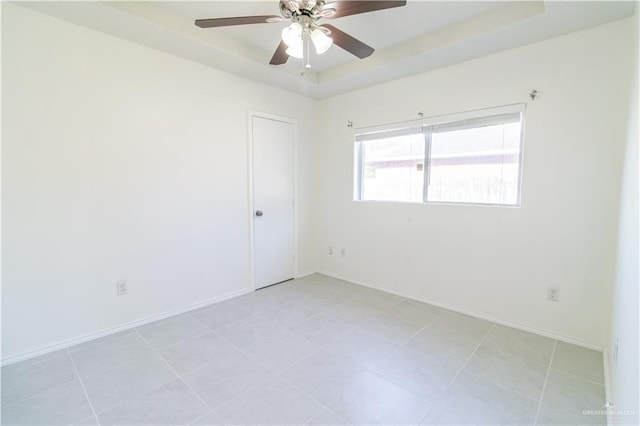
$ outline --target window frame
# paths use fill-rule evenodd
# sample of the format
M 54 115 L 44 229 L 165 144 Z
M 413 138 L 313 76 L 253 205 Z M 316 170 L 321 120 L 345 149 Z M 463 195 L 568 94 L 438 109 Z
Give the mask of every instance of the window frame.
M 526 104 L 512 104 L 503 106 L 452 114 L 429 117 L 422 119 L 357 129 L 354 135 L 354 202 L 427 204 L 516 208 L 521 208 L 523 163 Z M 429 201 L 428 199 L 431 176 L 431 155 L 433 135 L 438 133 L 437 127 L 443 128 L 452 127 L 447 131 L 461 130 L 465 126 L 457 126 L 456 123 L 463 123 L 467 121 L 473 121 L 493 123 L 470 127 L 477 128 L 500 124 L 499 116 L 505 119 L 515 114 L 519 114 L 520 134 L 518 149 L 518 172 L 516 200 L 514 204 L 498 203 L 489 203 L 462 201 Z M 364 145 L 367 141 L 376 140 L 397 136 L 415 134 L 423 134 L 425 147 L 424 152 L 424 159 L 423 196 L 421 201 L 399 200 L 373 200 L 363 199 L 364 193 L 364 173 L 365 169 L 364 158 Z M 410 130 L 420 128 L 420 132 Z M 506 120 L 501 124 L 507 124 Z M 495 121 L 490 119 L 496 117 Z

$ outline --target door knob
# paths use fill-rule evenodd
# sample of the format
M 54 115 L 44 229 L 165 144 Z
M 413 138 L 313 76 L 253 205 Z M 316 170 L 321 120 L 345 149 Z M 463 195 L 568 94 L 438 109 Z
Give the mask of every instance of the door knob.
M 259 210 L 258 209 L 255 213 L 255 215 L 259 217 L 263 216 L 263 212 Z

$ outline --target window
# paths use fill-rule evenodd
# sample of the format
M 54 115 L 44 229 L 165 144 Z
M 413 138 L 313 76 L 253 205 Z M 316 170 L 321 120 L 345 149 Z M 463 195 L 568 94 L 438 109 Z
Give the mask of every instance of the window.
M 522 137 L 523 105 L 516 105 L 477 112 L 427 119 L 419 125 L 407 126 L 389 126 L 357 134 L 355 147 L 356 169 L 355 200 L 480 204 L 518 206 L 520 201 L 520 180 Z

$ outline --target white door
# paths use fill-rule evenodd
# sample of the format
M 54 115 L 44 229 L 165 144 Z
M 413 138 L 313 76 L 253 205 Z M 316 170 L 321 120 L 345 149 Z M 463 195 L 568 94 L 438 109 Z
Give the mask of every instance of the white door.
M 292 123 L 252 115 L 253 200 L 254 246 L 254 285 L 257 289 L 293 278 L 294 272 L 294 168 L 293 164 L 294 128 Z

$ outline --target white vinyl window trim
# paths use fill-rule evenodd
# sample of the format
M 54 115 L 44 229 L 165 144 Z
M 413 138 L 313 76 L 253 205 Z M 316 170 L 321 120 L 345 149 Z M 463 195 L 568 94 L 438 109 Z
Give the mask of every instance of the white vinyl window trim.
M 388 201 L 386 200 L 364 199 L 364 145 L 368 142 L 403 136 L 422 135 L 424 139 L 425 148 L 423 188 L 424 192 L 421 203 L 436 204 L 451 204 L 474 205 L 509 207 L 519 207 L 521 200 L 521 191 L 524 132 L 524 114 L 527 104 L 513 104 L 504 106 L 452 114 L 428 117 L 422 119 L 356 129 L 355 140 L 355 169 L 354 200 L 367 202 Z M 429 187 L 431 176 L 432 148 L 432 139 L 434 134 L 470 129 L 478 129 L 483 127 L 501 125 L 511 123 L 520 123 L 518 150 L 514 150 L 518 157 L 517 164 L 517 177 L 516 198 L 513 203 L 501 203 L 445 201 L 429 201 Z M 411 201 L 390 201 L 394 202 L 413 202 Z

